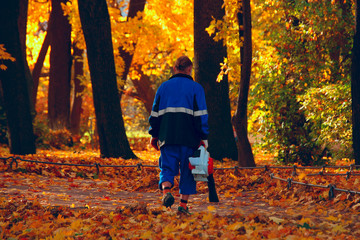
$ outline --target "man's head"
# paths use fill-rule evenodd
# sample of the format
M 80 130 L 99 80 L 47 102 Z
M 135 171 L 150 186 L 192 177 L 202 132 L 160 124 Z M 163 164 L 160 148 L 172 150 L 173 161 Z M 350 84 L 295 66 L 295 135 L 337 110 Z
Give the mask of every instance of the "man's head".
M 193 65 L 192 61 L 186 56 L 180 56 L 176 61 L 174 66 L 174 70 L 175 74 L 179 73 L 188 74 L 186 75 L 191 75 L 192 71 Z

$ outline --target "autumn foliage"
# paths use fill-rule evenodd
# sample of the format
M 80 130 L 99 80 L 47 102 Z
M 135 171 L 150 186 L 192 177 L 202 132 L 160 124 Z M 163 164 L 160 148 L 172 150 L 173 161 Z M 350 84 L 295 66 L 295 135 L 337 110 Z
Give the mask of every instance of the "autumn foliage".
M 351 131 L 350 66 L 352 39 L 354 31 L 354 1 L 257 1 L 251 1 L 252 18 L 253 60 L 248 110 L 249 114 L 248 130 L 251 135 L 259 134 L 263 148 L 275 153 L 278 160 L 285 163 L 322 164 L 324 145 L 335 158 L 352 157 L 351 144 Z M 193 37 L 194 33 L 193 20 L 193 1 L 164 0 L 153 0 L 146 3 L 144 11 L 129 20 L 126 16 L 127 1 L 107 1 L 111 24 L 116 71 L 119 77 L 124 70 L 124 61 L 117 50 L 121 48 L 134 55 L 128 76 L 131 81 L 118 80 L 118 85 L 124 92 L 122 99 L 126 129 L 144 131 L 148 126 L 146 121 L 148 114 L 144 109 L 143 102 L 145 97 L 135 91 L 134 82 L 139 82 L 143 76 L 150 79 L 152 90 L 156 90 L 157 86 L 171 75 L 170 69 L 176 57 L 184 53 L 193 59 L 194 54 Z M 226 13 L 224 19 L 214 19 L 205 31 L 217 41 L 223 40 L 227 48 L 227 57 L 219 67 L 219 74 L 225 66 L 229 81 L 231 110 L 235 112 L 240 72 L 240 47 L 242 43 L 238 35 L 243 26 L 239 26 L 237 17 L 240 1 L 226 0 L 223 5 Z M 29 1 L 27 28 L 27 58 L 30 69 L 33 69 L 48 30 L 47 25 L 51 10 L 50 1 Z M 83 101 L 81 117 L 80 136 L 84 143 L 93 129 L 89 125 L 94 116 L 94 110 L 88 66 L 84 53 L 84 75 L 79 77 L 84 90 L 81 94 Z M 72 29 L 72 44 L 81 49 L 86 49 L 79 16 L 77 1 L 68 1 L 62 7 L 64 14 L 68 16 Z M 36 108 L 37 113 L 36 117 L 37 123 L 47 118 L 47 97 L 49 61 L 48 55 L 45 60 L 39 85 Z M 0 49 L 0 59 L 8 59 L 4 49 Z M 127 96 L 136 96 L 136 99 L 131 98 Z
M 175 59 L 182 53 L 194 57 L 193 1 L 165 0 L 151 0 L 146 3 L 145 10 L 132 19 L 126 19 L 126 1 L 107 1 L 110 16 L 116 71 L 119 77 L 124 70 L 124 62 L 117 52 L 121 47 L 134 57 L 127 77 L 133 81 L 116 80 L 121 91 L 125 125 L 131 148 L 140 159 L 100 158 L 98 150 L 91 81 L 85 53 L 82 60 L 84 75 L 78 77 L 85 91 L 78 95 L 82 97 L 81 125 L 78 135 L 71 134 L 66 130 L 49 130 L 47 125 L 49 73 L 50 66 L 49 55 L 45 57 L 36 100 L 34 126 L 38 154 L 22 156 L 11 156 L 6 147 L 0 149 L 0 239 L 272 239 L 359 239 L 360 181 L 359 170 L 354 167 L 350 169 L 352 153 L 350 67 L 352 39 L 354 31 L 354 1 L 297 1 L 251 1 L 254 51 L 249 102 L 249 132 L 252 136 L 258 134 L 262 150 L 254 146 L 256 169 L 243 169 L 238 167 L 237 162 L 227 159 L 215 162 L 215 179 L 220 203 L 209 203 L 207 196 L 207 185 L 201 182 L 197 185 L 198 193 L 189 200 L 191 216 L 179 215 L 175 209 L 167 209 L 161 206 L 162 194 L 158 188 L 158 153 L 148 147 L 149 136 L 133 136 L 134 132 L 146 133 L 148 113 L 143 106 L 144 98 L 134 91 L 136 82 L 146 76 L 153 91 L 171 75 L 170 69 Z M 216 41 L 223 40 L 227 48 L 227 57 L 218 69 L 229 78 L 231 110 L 235 109 L 240 68 L 239 52 L 242 44 L 238 34 L 243 27 L 237 23 L 238 0 L 225 0 L 224 5 L 226 16 L 222 19 L 214 19 L 206 30 Z M 28 13 L 26 53 L 29 66 L 33 71 L 48 30 L 51 1 L 38 1 L 30 0 Z M 61 6 L 72 27 L 71 38 L 73 45 L 81 49 L 86 49 L 79 17 L 77 1 L 69 1 Z M 3 62 L 16 60 L 5 51 L 7 47 L 0 43 L 0 72 L 8 68 Z M 301 168 L 301 164 L 307 165 L 330 164 L 337 168 Z M 1 142 L 7 140 L 5 124 L 1 124 Z M 174 185 L 173 193 L 178 200 L 178 184 Z M 272 154 L 263 154 L 262 149 L 268 149 Z M 71 92 L 72 100 L 78 94 Z
M 326 173 L 346 173 L 345 167 L 334 170 L 330 168 L 322 175 L 311 176 L 319 169 L 296 169 L 297 176 L 293 176 L 293 169 L 269 168 L 247 169 L 235 168 L 236 162 L 228 160 L 215 163 L 215 179 L 220 200 L 219 204 L 207 203 L 207 184 L 198 182 L 198 194 L 191 199 L 190 204 L 193 215 L 189 216 L 178 215 L 174 208 L 170 210 L 161 206 L 161 194 L 158 188 L 158 172 L 157 164 L 158 152 L 151 150 L 145 143 L 145 151 L 135 151 L 142 160 L 102 159 L 96 152 L 88 150 L 58 151 L 41 150 L 37 155 L 22 156 L 21 159 L 43 162 L 39 163 L 11 159 L 5 149 L 1 150 L 3 161 L 0 165 L 0 218 L 1 228 L 0 235 L 2 239 L 195 239 L 265 239 L 269 238 L 290 239 L 329 239 L 334 238 L 355 239 L 360 236 L 358 213 L 360 206 L 360 195 L 336 191 L 333 199 L 329 199 L 329 189 L 317 188 L 293 184 L 289 189 L 287 182 L 270 178 L 270 173 L 282 178 L 291 178 L 295 181 L 325 186 L 335 183 L 337 188 L 359 191 L 357 171 L 353 170 L 354 175 L 348 179 L 344 176 L 326 176 Z M 258 152 L 256 159 L 258 166 L 274 166 L 272 157 Z M 353 162 L 342 160 L 337 165 L 348 166 Z M 77 196 L 91 192 L 89 196 L 80 200 Z M 89 166 L 69 166 L 65 164 L 76 164 Z M 173 191 L 177 197 L 178 187 Z M 60 163 L 65 165 L 55 165 L 50 163 Z M 94 164 L 99 164 L 99 172 Z M 111 165 L 115 167 L 105 167 Z

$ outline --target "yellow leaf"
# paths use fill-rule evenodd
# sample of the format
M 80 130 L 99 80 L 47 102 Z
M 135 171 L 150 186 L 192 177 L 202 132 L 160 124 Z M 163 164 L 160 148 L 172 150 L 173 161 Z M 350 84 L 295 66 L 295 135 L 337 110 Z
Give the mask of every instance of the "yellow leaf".
M 164 233 L 166 234 L 171 233 L 175 231 L 175 228 L 171 225 L 166 225 L 163 230 L 163 234 Z
M 285 219 L 278 218 L 273 216 L 268 218 L 278 224 L 282 223 L 284 220 Z
M 230 230 L 236 231 L 236 230 L 240 229 L 243 225 L 243 223 L 241 222 L 235 222 L 235 223 L 228 226 L 227 229 Z
M 226 191 L 224 195 L 226 198 L 231 197 L 232 197 L 232 193 L 231 195 L 230 191 Z
M 148 230 L 149 231 L 144 232 L 141 236 L 140 238 L 143 239 L 150 239 L 152 235 L 152 231 Z
M 213 206 L 209 206 L 206 208 L 210 211 L 215 211 L 215 207 Z
M 286 23 L 286 29 L 289 29 L 290 27 L 290 25 L 287 21 Z
M 346 232 L 346 230 L 342 227 L 344 226 L 339 225 L 335 225 L 332 229 L 332 231 L 337 232 L 343 233 L 341 232 Z
M 300 224 L 303 225 L 305 223 L 309 224 L 309 226 L 311 221 L 310 218 L 303 218 L 300 220 Z
M 332 221 L 339 221 L 337 220 L 339 219 L 334 216 L 330 216 L 326 218 L 327 220 Z
M 256 181 L 258 178 L 258 176 L 254 175 L 252 176 L 250 176 L 250 178 L 252 181 Z
M 211 212 L 208 213 L 204 215 L 203 216 L 203 220 L 206 221 L 211 221 L 213 218 L 213 216 Z
M 183 223 L 178 227 L 183 230 L 186 228 L 187 228 L 188 224 L 188 223 L 185 222 Z
M 72 228 L 70 229 L 76 230 L 80 229 L 82 225 L 82 221 L 79 219 L 77 220 L 76 220 L 72 222 L 70 227 Z
M 73 233 L 74 232 L 65 228 L 59 228 L 53 232 L 54 237 L 53 235 L 52 239 L 55 240 L 61 240 L 66 239 L 72 235 Z
M 221 82 L 223 79 L 223 72 L 221 71 L 217 77 L 216 82 Z
M 306 173 L 301 173 L 298 178 L 300 179 L 298 180 L 302 180 L 308 175 Z
M 229 175 L 236 180 L 240 179 L 239 178 L 233 174 L 231 172 Z M 246 175 L 246 177 L 247 177 L 247 176 Z
M 57 218 L 57 221 L 61 223 L 62 222 L 64 221 L 64 218 L 60 213 Z

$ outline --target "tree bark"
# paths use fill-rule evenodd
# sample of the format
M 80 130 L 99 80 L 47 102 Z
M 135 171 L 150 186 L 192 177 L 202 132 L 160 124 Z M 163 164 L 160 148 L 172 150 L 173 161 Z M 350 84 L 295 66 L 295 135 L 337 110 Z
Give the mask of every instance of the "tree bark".
M 4 63 L 7 67 L 7 71 L 0 70 L 0 79 L 3 91 L 4 102 L 8 125 L 8 134 L 10 153 L 19 155 L 34 154 L 36 153 L 35 140 L 33 130 L 29 94 L 27 82 L 25 74 L 24 63 L 24 59 L 19 36 L 18 21 L 20 1 L 19 0 L 7 1 L 5 7 L 0 8 L 0 30 L 1 42 L 16 61 L 14 62 L 5 59 Z
M 83 50 L 76 47 L 75 43 L 73 46 L 74 66 L 74 98 L 71 111 L 70 122 L 70 132 L 73 134 L 80 134 L 80 124 L 81 120 L 82 104 L 82 97 L 81 95 L 84 89 L 84 85 L 82 85 L 80 79 L 78 79 L 84 75 L 83 66 Z
M 139 71 L 141 75 L 139 80 L 137 79 L 132 79 L 132 82 L 135 88 L 136 92 L 132 91 L 127 91 L 124 93 L 128 96 L 135 98 L 139 100 L 143 103 L 148 114 L 150 115 L 152 108 L 153 101 L 155 96 L 155 92 L 151 85 L 152 85 L 152 83 L 149 76 L 143 74 L 141 70 L 137 70 Z
M 132 79 L 133 84 L 138 94 L 139 99 L 142 101 L 148 114 L 150 115 L 152 108 L 153 101 L 155 97 L 155 92 L 151 85 L 152 85 L 150 78 L 141 71 L 141 67 L 137 65 L 137 70 L 141 75 L 139 80 L 136 79 Z
M 244 26 L 243 29 L 245 30 L 239 30 L 239 37 L 241 42 L 242 37 L 244 38 L 243 45 L 240 49 L 241 67 L 241 75 L 240 84 L 237 102 L 237 108 L 232 120 L 238 139 L 237 147 L 238 151 L 238 162 L 240 166 L 245 167 L 250 167 L 255 166 L 254 156 L 252 152 L 251 145 L 248 138 L 247 123 L 248 119 L 247 114 L 248 97 L 250 81 L 252 60 L 252 45 L 251 22 L 251 15 L 250 0 L 242 0 L 242 8 L 239 12 L 237 16 L 238 18 L 239 26 Z
M 53 0 L 52 5 L 51 20 L 52 18 L 51 33 L 51 38 L 50 42 L 51 46 L 50 59 L 50 75 L 49 80 L 48 103 L 48 110 L 49 128 L 55 130 L 69 128 L 70 126 L 70 91 L 71 69 L 71 26 L 66 15 L 65 17 L 60 3 L 66 3 L 68 0 Z
M 21 2 L 20 0 L 19 12 L 18 23 L 19 31 L 19 35 L 22 53 L 23 53 L 23 57 L 25 76 L 27 81 L 30 100 L 31 106 L 31 111 L 33 115 L 34 117 L 35 115 L 35 108 L 31 100 L 31 91 L 32 93 L 33 82 L 30 70 L 28 64 L 27 59 L 26 48 L 26 44 L 27 24 L 27 20 L 28 4 L 28 0 L 22 0 Z
M 224 9 L 222 8 L 223 0 L 215 0 L 211 1 L 203 0 L 194 0 L 194 60 L 195 80 L 203 86 L 205 91 L 209 117 L 209 152 L 212 157 L 219 160 L 226 158 L 237 159 L 237 149 L 231 123 L 230 105 L 229 96 L 229 86 L 226 74 L 221 82 L 215 82 L 220 71 L 220 63 L 222 63 L 227 55 L 227 51 L 223 44 L 223 40 L 215 42 L 213 39 L 205 30 L 210 24 L 213 18 L 221 20 L 225 13 Z
M 129 5 L 129 9 L 128 14 L 126 19 L 132 18 L 136 17 L 137 13 L 139 12 L 143 12 L 144 10 L 146 1 L 144 0 L 130 0 Z M 119 51 L 120 55 L 124 61 L 125 63 L 125 68 L 122 77 L 122 79 L 126 81 L 126 78 L 129 72 L 132 60 L 134 56 L 135 55 L 126 51 L 121 47 L 120 47 Z M 136 45 L 136 43 L 133 44 Z
M 136 97 L 142 101 L 146 109 L 149 114 L 151 113 L 152 103 L 155 96 L 155 91 L 151 87 L 151 82 L 148 76 L 144 75 L 141 70 L 141 67 L 137 67 L 138 72 L 140 72 L 141 76 L 140 80 L 135 79 L 131 79 L 136 90 L 138 94 L 130 94 L 134 97 Z M 133 54 L 128 52 L 120 46 L 119 51 L 120 55 L 124 61 L 125 65 L 121 78 L 124 84 L 122 85 L 120 93 L 120 101 L 122 96 L 122 95 L 126 81 L 132 62 Z M 129 5 L 129 9 L 127 19 L 136 17 L 138 12 L 143 12 L 146 2 L 145 0 L 130 0 Z M 133 46 L 136 47 L 136 41 Z
M 129 72 L 129 71 L 133 57 L 133 54 L 128 52 L 124 49 L 121 46 L 119 49 L 119 53 L 124 62 L 125 67 L 123 72 L 121 78 L 124 82 L 123 86 L 126 86 L 125 85 L 126 79 Z M 142 12 L 144 9 L 146 1 L 144 0 L 130 0 L 129 4 L 129 8 L 127 18 L 127 22 L 129 18 L 134 18 L 137 14 L 138 12 Z M 121 90 L 125 89 L 122 86 L 122 88 Z M 120 99 L 121 97 L 121 91 L 120 93 Z M 135 45 L 134 48 L 136 45 L 136 43 L 133 44 Z
M 111 34 L 110 20 L 106 0 L 95 0 L 91 1 L 83 0 L 78 1 L 80 18 L 87 48 L 87 53 L 91 79 L 97 127 L 99 138 L 101 157 L 112 157 L 116 158 L 121 157 L 125 159 L 137 158 L 131 149 L 128 140 L 126 136 L 124 124 L 117 86 L 113 49 Z
M 353 146 L 355 162 L 355 165 L 360 165 L 360 10 L 360 0 L 356 0 L 356 26 L 354 38 L 353 49 L 351 72 L 351 83 L 352 105 L 352 116 Z
M 32 98 L 31 100 L 35 109 L 36 109 L 37 91 L 38 93 L 39 80 L 44 61 L 49 47 L 50 45 L 50 27 L 48 27 L 48 29 L 41 48 L 36 62 L 34 68 L 32 72 L 33 84 L 32 92 L 31 94 Z M 49 22 L 49 26 L 50 26 L 50 20 Z
M 127 76 L 129 72 L 131 65 L 133 57 L 133 54 L 128 52 L 124 49 L 121 47 L 119 47 L 119 53 L 121 57 L 124 61 L 124 70 L 121 77 L 123 83 L 121 87 L 120 95 L 119 96 L 121 101 L 122 94 L 126 83 Z M 134 18 L 137 14 L 138 12 L 142 12 L 144 9 L 146 1 L 144 0 L 130 0 L 129 5 L 128 15 L 127 16 L 127 20 L 130 18 Z M 136 46 L 136 41 L 134 44 L 134 49 Z M 137 84 L 134 82 L 133 80 L 134 84 Z

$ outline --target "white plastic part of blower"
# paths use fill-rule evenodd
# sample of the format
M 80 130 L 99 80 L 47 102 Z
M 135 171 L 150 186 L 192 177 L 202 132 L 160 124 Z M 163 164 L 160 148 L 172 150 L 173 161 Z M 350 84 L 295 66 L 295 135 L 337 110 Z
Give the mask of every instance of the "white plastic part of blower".
M 205 147 L 201 145 L 194 153 L 192 157 L 189 158 L 190 163 L 192 167 L 191 166 L 191 171 L 194 177 L 195 182 L 196 181 L 203 181 L 207 182 L 208 181 L 207 177 L 209 176 L 208 168 L 209 164 L 209 153 L 205 148 Z

